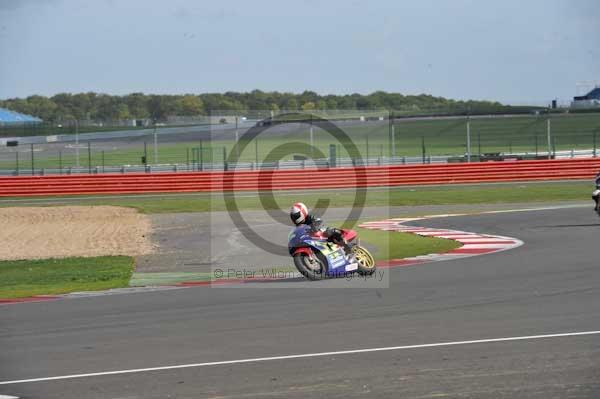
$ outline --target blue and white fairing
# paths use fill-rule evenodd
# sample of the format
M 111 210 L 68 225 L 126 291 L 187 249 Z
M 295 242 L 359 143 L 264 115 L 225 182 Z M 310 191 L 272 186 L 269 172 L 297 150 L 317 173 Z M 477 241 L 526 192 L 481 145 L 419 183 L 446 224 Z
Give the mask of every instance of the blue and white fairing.
M 296 248 L 306 247 L 310 247 L 320 252 L 326 259 L 328 263 L 327 271 L 329 275 L 333 275 L 357 270 L 357 264 L 348 262 L 344 249 L 336 244 L 331 242 L 324 238 L 317 238 L 312 235 L 310 226 L 304 225 L 300 225 L 292 230 L 289 235 L 288 249 L 292 256 Z

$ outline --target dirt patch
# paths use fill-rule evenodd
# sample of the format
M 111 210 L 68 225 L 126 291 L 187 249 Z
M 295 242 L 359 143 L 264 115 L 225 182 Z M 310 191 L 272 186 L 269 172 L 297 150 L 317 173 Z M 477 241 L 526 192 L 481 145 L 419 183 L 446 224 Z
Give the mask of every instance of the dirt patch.
M 150 218 L 134 209 L 114 206 L 60 206 L 56 207 L 18 207 L 0 208 L 0 260 L 36 259 L 73 257 L 77 256 L 88 257 L 114 255 L 123 255 L 134 256 L 152 253 L 155 249 L 150 239 L 152 227 Z

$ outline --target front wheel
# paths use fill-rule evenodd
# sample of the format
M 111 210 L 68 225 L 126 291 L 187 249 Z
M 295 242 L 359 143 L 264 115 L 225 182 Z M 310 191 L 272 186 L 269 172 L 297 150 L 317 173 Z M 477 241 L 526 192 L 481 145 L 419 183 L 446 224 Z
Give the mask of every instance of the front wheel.
M 362 275 L 371 275 L 376 271 L 375 261 L 373 257 L 369 251 L 365 248 L 358 245 L 352 246 L 352 251 L 357 261 L 358 265 L 357 272 Z
M 326 277 L 327 269 L 322 259 L 317 255 L 309 256 L 305 253 L 300 253 L 293 256 L 295 266 L 300 273 L 310 280 L 314 281 L 317 280 L 321 280 Z

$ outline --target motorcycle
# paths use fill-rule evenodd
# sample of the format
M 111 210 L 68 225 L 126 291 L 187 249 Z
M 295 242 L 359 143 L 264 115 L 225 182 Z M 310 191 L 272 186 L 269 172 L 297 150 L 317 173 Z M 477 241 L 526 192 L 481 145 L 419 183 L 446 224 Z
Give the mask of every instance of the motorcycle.
M 592 194 L 592 198 L 595 202 L 595 209 L 594 209 L 598 214 L 600 217 L 600 189 L 596 189 Z
M 347 256 L 345 248 L 328 240 L 321 231 L 315 232 L 308 225 L 300 225 L 290 232 L 288 243 L 289 253 L 293 257 L 295 266 L 300 273 L 310 280 L 319 280 L 330 277 L 339 277 L 346 276 L 350 273 L 357 273 L 363 275 L 372 275 L 376 269 L 374 258 L 367 249 L 359 245 L 358 234 L 355 230 L 342 229 L 342 234 L 351 249 L 351 255 Z

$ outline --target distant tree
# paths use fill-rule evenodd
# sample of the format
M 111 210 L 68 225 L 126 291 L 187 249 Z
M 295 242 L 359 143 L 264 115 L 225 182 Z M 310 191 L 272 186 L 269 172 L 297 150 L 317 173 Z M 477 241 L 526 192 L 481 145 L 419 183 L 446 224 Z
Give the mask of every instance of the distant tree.
M 189 116 L 200 115 L 204 113 L 204 105 L 202 100 L 200 97 L 193 95 L 185 95 L 178 99 L 178 114 L 180 115 Z
M 332 110 L 333 110 L 337 109 L 338 105 L 336 99 L 331 96 L 329 96 L 329 97 L 326 101 L 326 105 L 327 109 Z
M 139 119 L 143 119 L 148 118 L 150 114 L 148 104 L 149 100 L 148 96 L 147 96 L 142 93 L 134 93 L 127 95 L 124 99 L 128 106 L 130 113 L 133 118 Z
M 295 98 L 291 98 L 286 102 L 285 107 L 285 109 L 288 111 L 294 111 L 298 110 L 298 103 L 296 99 Z
M 151 95 L 148 104 L 148 109 L 150 117 L 154 120 L 164 120 L 167 116 L 174 115 L 177 107 L 177 100 L 175 96 L 161 95 Z
M 304 112 L 316 109 L 362 110 L 383 109 L 402 112 L 406 114 L 454 114 L 502 112 L 510 111 L 511 107 L 496 102 L 482 101 L 457 101 L 425 94 L 405 96 L 399 93 L 391 93 L 379 91 L 366 95 L 355 93 L 348 95 L 320 95 L 313 91 L 305 91 L 299 94 L 287 92 L 264 92 L 259 89 L 244 93 L 236 92 L 175 95 L 146 95 L 142 93 L 133 93 L 123 96 L 116 96 L 91 92 L 74 94 L 68 93 L 59 93 L 49 98 L 37 95 L 30 96 L 24 99 L 18 98 L 0 100 L 0 106 L 19 112 L 36 116 L 48 121 L 64 121 L 76 119 L 90 119 L 102 121 L 135 118 L 151 118 L 159 120 L 171 115 L 195 115 L 213 113 L 243 115 L 253 111 L 297 111 L 300 107 Z M 265 112 L 254 112 L 258 117 Z
M 29 105 L 26 113 L 37 116 L 43 120 L 50 121 L 54 119 L 57 106 L 54 102 L 46 97 L 35 95 L 27 98 L 25 102 Z
M 305 102 L 302 106 L 302 110 L 304 111 L 308 111 L 313 110 L 316 108 L 315 103 L 314 103 L 310 101 L 309 102 Z
M 121 103 L 116 106 L 116 114 L 114 115 L 116 120 L 123 120 L 130 119 L 131 115 L 127 104 L 123 103 Z

